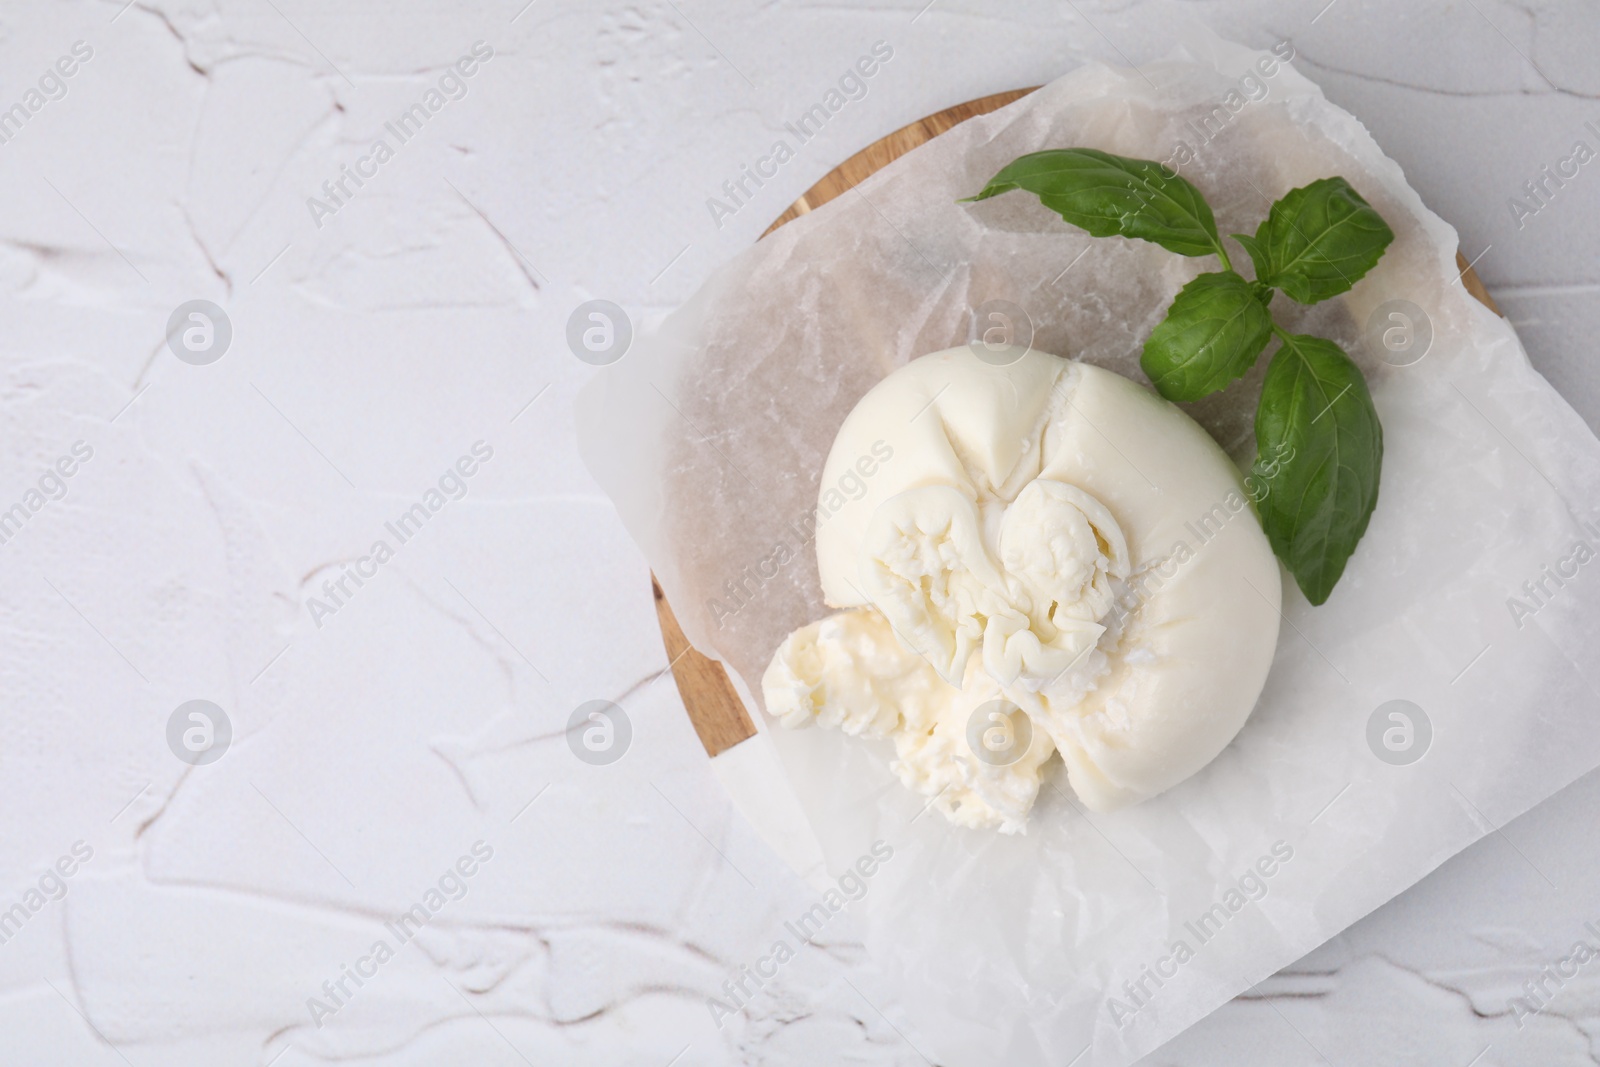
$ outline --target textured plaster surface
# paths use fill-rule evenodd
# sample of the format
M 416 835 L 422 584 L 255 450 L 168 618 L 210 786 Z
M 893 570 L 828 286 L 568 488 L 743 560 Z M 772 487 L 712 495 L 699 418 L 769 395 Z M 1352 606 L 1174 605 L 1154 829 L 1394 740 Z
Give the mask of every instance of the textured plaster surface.
M 616 300 L 642 324 L 673 306 L 826 170 L 881 134 L 956 101 L 1048 80 L 1085 59 L 1137 62 L 1162 56 L 1183 19 L 1260 48 L 1291 38 L 1302 70 L 1368 126 L 1432 207 L 1450 221 L 1546 377 L 1599 427 L 1600 162 L 1519 223 L 1506 202 L 1600 124 L 1600 17 L 1590 2 L 1312 0 L 851 3 L 688 0 L 313 4 L 301 0 L 26 0 L 0 12 L 0 109 L 20 101 L 81 40 L 93 54 L 0 148 L 0 511 L 16 503 L 80 440 L 93 454 L 0 548 L 4 745 L 0 747 L 0 911 L 15 905 L 78 842 L 93 855 L 0 946 L 0 1062 L 33 1065 L 319 1064 L 920 1064 L 887 988 L 842 921 L 785 967 L 737 1019 L 715 1026 L 705 1003 L 813 898 L 731 809 L 683 715 L 656 629 L 646 566 L 576 457 L 570 398 L 591 372 L 564 345 L 566 317 L 588 298 Z M 1600 960 L 1578 968 L 1534 1018 L 1514 1018 L 1508 1002 L 1600 925 L 1600 780 L 1591 776 L 1446 864 L 1421 884 L 1169 1044 L 1150 1064 L 1566 1064 L 1600 1060 Z M 704 204 L 878 39 L 896 58 L 748 204 L 718 226 Z M 494 55 L 335 212 L 315 220 L 307 205 L 480 40 Z M 307 607 L 480 441 L 493 456 L 331 615 Z M 310 1006 L 479 844 L 492 852 L 429 922 L 320 1019 Z M 628 755 L 605 768 L 575 760 L 562 733 L 573 708 L 593 698 L 620 702 L 635 728 Z M 222 706 L 235 735 L 222 761 L 191 768 L 167 748 L 167 717 L 191 698 Z M 179 362 L 163 342 L 172 309 L 197 298 L 226 309 L 234 341 L 207 367 Z

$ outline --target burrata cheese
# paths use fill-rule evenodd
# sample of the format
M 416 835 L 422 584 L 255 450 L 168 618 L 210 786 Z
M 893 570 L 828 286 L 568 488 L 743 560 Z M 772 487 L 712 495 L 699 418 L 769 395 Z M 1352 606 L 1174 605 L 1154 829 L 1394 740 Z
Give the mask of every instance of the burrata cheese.
M 887 443 L 895 456 L 817 530 L 816 548 L 824 599 L 841 613 L 797 631 L 782 644 L 762 680 L 767 711 L 789 727 L 817 724 L 895 743 L 894 774 L 959 825 L 1021 831 L 1055 751 L 1082 805 L 1100 812 L 1145 800 L 1183 781 L 1215 758 L 1242 727 L 1262 690 L 1276 647 L 1281 593 L 1280 569 L 1248 504 L 1238 469 L 1205 431 L 1178 408 L 1121 375 L 1034 350 L 961 347 L 919 358 L 889 375 L 862 398 L 840 428 L 821 476 L 830 486 Z

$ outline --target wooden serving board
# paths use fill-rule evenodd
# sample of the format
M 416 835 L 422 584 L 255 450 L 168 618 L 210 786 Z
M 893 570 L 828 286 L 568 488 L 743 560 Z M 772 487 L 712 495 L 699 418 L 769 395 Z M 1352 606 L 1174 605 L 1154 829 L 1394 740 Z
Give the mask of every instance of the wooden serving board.
M 709 756 L 714 757 L 756 734 L 756 728 L 721 664 L 694 650 L 683 633 L 660 586 L 652 574 L 653 591 L 668 658 L 686 711 Z M 844 193 L 899 157 L 969 118 L 992 112 L 1034 91 L 1031 87 L 992 95 L 951 107 L 910 124 L 867 146 L 823 177 L 774 221 L 764 235 Z M 1477 299 L 1498 314 L 1502 313 L 1459 250 L 1456 258 L 1465 287 Z

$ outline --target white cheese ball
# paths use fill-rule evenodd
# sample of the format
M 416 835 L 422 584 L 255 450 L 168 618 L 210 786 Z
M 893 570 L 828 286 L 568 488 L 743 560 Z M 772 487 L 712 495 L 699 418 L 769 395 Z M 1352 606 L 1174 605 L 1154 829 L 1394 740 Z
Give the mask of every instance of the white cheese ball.
M 1026 711 L 1061 753 L 1070 783 L 1087 807 L 1102 812 L 1147 798 L 1178 784 L 1215 758 L 1242 727 L 1263 687 L 1276 645 L 1281 591 L 1280 569 L 1246 499 L 1238 470 L 1206 432 L 1178 408 L 1117 374 L 1036 351 L 975 352 L 965 346 L 923 357 L 892 373 L 864 396 L 841 426 L 823 471 L 816 548 L 824 596 L 831 606 L 879 611 L 902 647 L 924 660 L 950 689 L 996 691 Z M 859 707 L 852 713 L 879 725 L 894 721 L 889 711 Z M 947 706 L 975 706 L 970 695 Z

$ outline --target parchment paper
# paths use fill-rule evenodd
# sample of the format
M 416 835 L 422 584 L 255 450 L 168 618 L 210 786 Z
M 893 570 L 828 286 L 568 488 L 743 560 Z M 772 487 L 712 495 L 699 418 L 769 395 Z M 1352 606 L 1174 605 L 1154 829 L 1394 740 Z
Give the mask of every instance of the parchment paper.
M 1055 768 L 1024 837 L 953 828 L 890 777 L 889 750 L 820 730 L 767 730 L 835 875 L 884 838 L 896 851 L 850 910 L 870 952 L 898 984 L 903 1009 L 890 1014 L 923 1056 L 948 1067 L 1053 1064 L 1127 1064 L 1411 885 L 1448 857 L 1600 763 L 1600 564 L 1577 546 L 1600 543 L 1600 442 L 1531 366 L 1510 327 L 1467 295 L 1457 278 L 1455 232 L 1427 209 L 1362 126 L 1291 68 L 1241 83 L 1263 54 L 1196 38 L 1180 57 L 1134 71 L 1087 65 L 997 113 L 967 122 L 733 259 L 694 298 L 585 389 L 578 412 L 584 455 L 648 556 L 691 640 L 734 670 L 750 693 L 784 634 L 825 614 L 807 529 L 824 457 L 842 420 L 868 386 L 913 357 L 967 341 L 972 307 L 999 297 L 1029 312 L 1036 347 L 1114 369 L 1139 381 L 1138 348 L 1181 284 L 1216 261 L 1183 259 L 1147 243 L 1086 237 L 1021 193 L 974 205 L 956 204 L 1016 155 L 1049 147 L 1085 146 L 1164 161 L 1184 142 L 1199 156 L 1181 169 L 1211 200 L 1223 233 L 1253 230 L 1274 197 L 1320 176 L 1345 175 L 1398 234 L 1382 263 L 1347 296 L 1306 310 L 1279 296 L 1273 310 L 1288 328 L 1336 338 L 1365 369 L 1386 433 L 1381 496 L 1369 530 L 1328 604 L 1312 609 L 1287 578 L 1278 656 L 1258 707 L 1237 740 L 1195 779 L 1133 810 L 1087 817 Z M 1393 298 L 1413 301 L 1432 322 L 1431 350 L 1409 367 L 1377 360 L 1362 339 L 1371 310 Z M 1367 740 L 1373 712 L 1395 699 L 1415 702 L 1432 725 L 1424 756 L 1408 766 L 1383 762 Z M 1189 409 L 1241 463 L 1253 452 L 1248 426 L 1265 359 L 1251 378 Z

